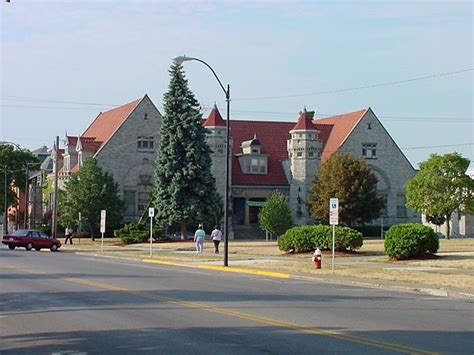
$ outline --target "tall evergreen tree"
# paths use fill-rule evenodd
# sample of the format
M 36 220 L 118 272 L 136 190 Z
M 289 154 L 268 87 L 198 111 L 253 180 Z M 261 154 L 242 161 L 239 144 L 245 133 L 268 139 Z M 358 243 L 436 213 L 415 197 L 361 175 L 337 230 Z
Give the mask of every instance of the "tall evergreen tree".
M 364 160 L 356 158 L 349 154 L 336 152 L 322 165 L 312 185 L 308 203 L 313 217 L 323 223 L 329 223 L 329 200 L 334 197 L 339 199 L 339 219 L 342 224 L 350 226 L 356 224 L 362 224 L 379 217 L 384 203 L 382 198 L 378 197 L 376 189 L 377 179 L 369 167 Z
M 59 222 L 63 225 L 77 224 L 79 212 L 81 212 L 83 226 L 87 226 L 93 237 L 99 230 L 100 216 L 100 210 L 106 210 L 106 224 L 108 232 L 121 224 L 124 207 L 124 202 L 120 199 L 118 185 L 110 174 L 103 172 L 96 160 L 91 157 L 85 160 L 79 172 L 72 175 L 69 180 L 65 185 L 64 191 L 61 191 L 59 198 Z
M 179 226 L 182 240 L 186 235 L 187 226 L 194 226 L 198 223 L 214 223 L 222 219 L 222 200 L 216 190 L 214 178 L 211 173 L 211 150 L 206 141 L 206 130 L 201 123 L 202 116 L 199 110 L 199 104 L 194 95 L 189 89 L 181 64 L 172 64 L 170 71 L 170 81 L 168 90 L 164 95 L 164 112 L 159 151 L 156 159 L 155 186 L 153 194 L 153 204 L 157 211 L 156 219 L 159 223 L 170 226 Z

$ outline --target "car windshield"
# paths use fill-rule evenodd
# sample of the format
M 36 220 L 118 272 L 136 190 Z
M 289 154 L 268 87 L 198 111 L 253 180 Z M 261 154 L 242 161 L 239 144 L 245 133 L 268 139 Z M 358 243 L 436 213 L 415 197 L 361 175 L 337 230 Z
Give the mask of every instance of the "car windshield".
M 29 232 L 26 230 L 19 229 L 21 230 L 18 230 L 12 233 L 13 236 L 22 236 L 27 234 Z

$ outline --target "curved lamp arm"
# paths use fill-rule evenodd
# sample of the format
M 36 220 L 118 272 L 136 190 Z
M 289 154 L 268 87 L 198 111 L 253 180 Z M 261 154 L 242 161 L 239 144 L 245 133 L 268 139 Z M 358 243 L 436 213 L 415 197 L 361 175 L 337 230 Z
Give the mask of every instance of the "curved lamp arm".
M 225 89 L 225 88 L 214 70 L 209 64 L 202 60 L 198 58 L 192 57 L 188 57 L 184 55 L 182 56 L 176 56 L 172 58 L 174 63 L 179 64 L 181 64 L 186 61 L 196 61 L 200 62 L 209 68 L 218 82 L 220 86 L 224 92 L 227 100 L 231 99 L 230 98 L 230 91 Z

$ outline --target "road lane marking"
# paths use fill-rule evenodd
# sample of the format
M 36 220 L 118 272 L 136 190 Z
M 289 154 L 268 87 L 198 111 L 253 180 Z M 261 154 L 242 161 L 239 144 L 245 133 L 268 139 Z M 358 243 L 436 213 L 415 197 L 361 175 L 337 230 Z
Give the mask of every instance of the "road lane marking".
M 286 279 L 290 278 L 290 274 L 277 272 L 272 272 L 260 270 L 247 269 L 241 268 L 229 267 L 214 265 L 202 265 L 204 264 L 196 265 L 192 265 L 172 262 L 168 261 L 149 259 L 143 259 L 142 262 L 148 263 L 152 263 L 164 265 L 185 267 L 192 268 L 204 269 L 209 270 L 215 270 L 228 272 L 241 273 L 263 276 L 267 276 L 279 278 L 286 278 Z
M 437 353 L 424 350 L 361 337 L 343 333 L 341 332 L 314 327 L 296 323 L 282 321 L 270 318 L 224 308 L 162 296 L 142 291 L 137 291 L 109 284 L 79 278 L 67 277 L 69 278 L 59 277 L 49 273 L 36 270 L 14 267 L 0 264 L 1 268 L 24 272 L 33 274 L 48 275 L 52 277 L 66 282 L 79 284 L 93 287 L 99 289 L 124 293 L 140 297 L 178 305 L 185 307 L 241 319 L 253 321 L 258 323 L 296 330 L 313 335 L 326 336 L 342 340 L 369 346 L 386 349 L 409 354 L 437 354 Z

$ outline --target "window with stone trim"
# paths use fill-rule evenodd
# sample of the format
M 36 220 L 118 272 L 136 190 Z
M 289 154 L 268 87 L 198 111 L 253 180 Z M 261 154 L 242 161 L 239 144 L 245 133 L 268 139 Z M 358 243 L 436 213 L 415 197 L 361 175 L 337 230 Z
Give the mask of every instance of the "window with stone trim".
M 377 144 L 375 143 L 363 143 L 362 146 L 362 156 L 367 159 L 376 159 L 377 157 L 376 152 L 376 148 Z
M 405 194 L 397 194 L 397 207 L 396 209 L 397 217 L 402 218 L 407 217 L 406 201 Z
M 138 151 L 145 152 L 150 152 L 154 151 L 154 137 L 152 136 L 138 136 L 137 141 L 137 147 Z
M 124 196 L 125 210 L 124 215 L 127 216 L 132 216 L 136 215 L 136 191 L 132 190 L 124 190 Z

